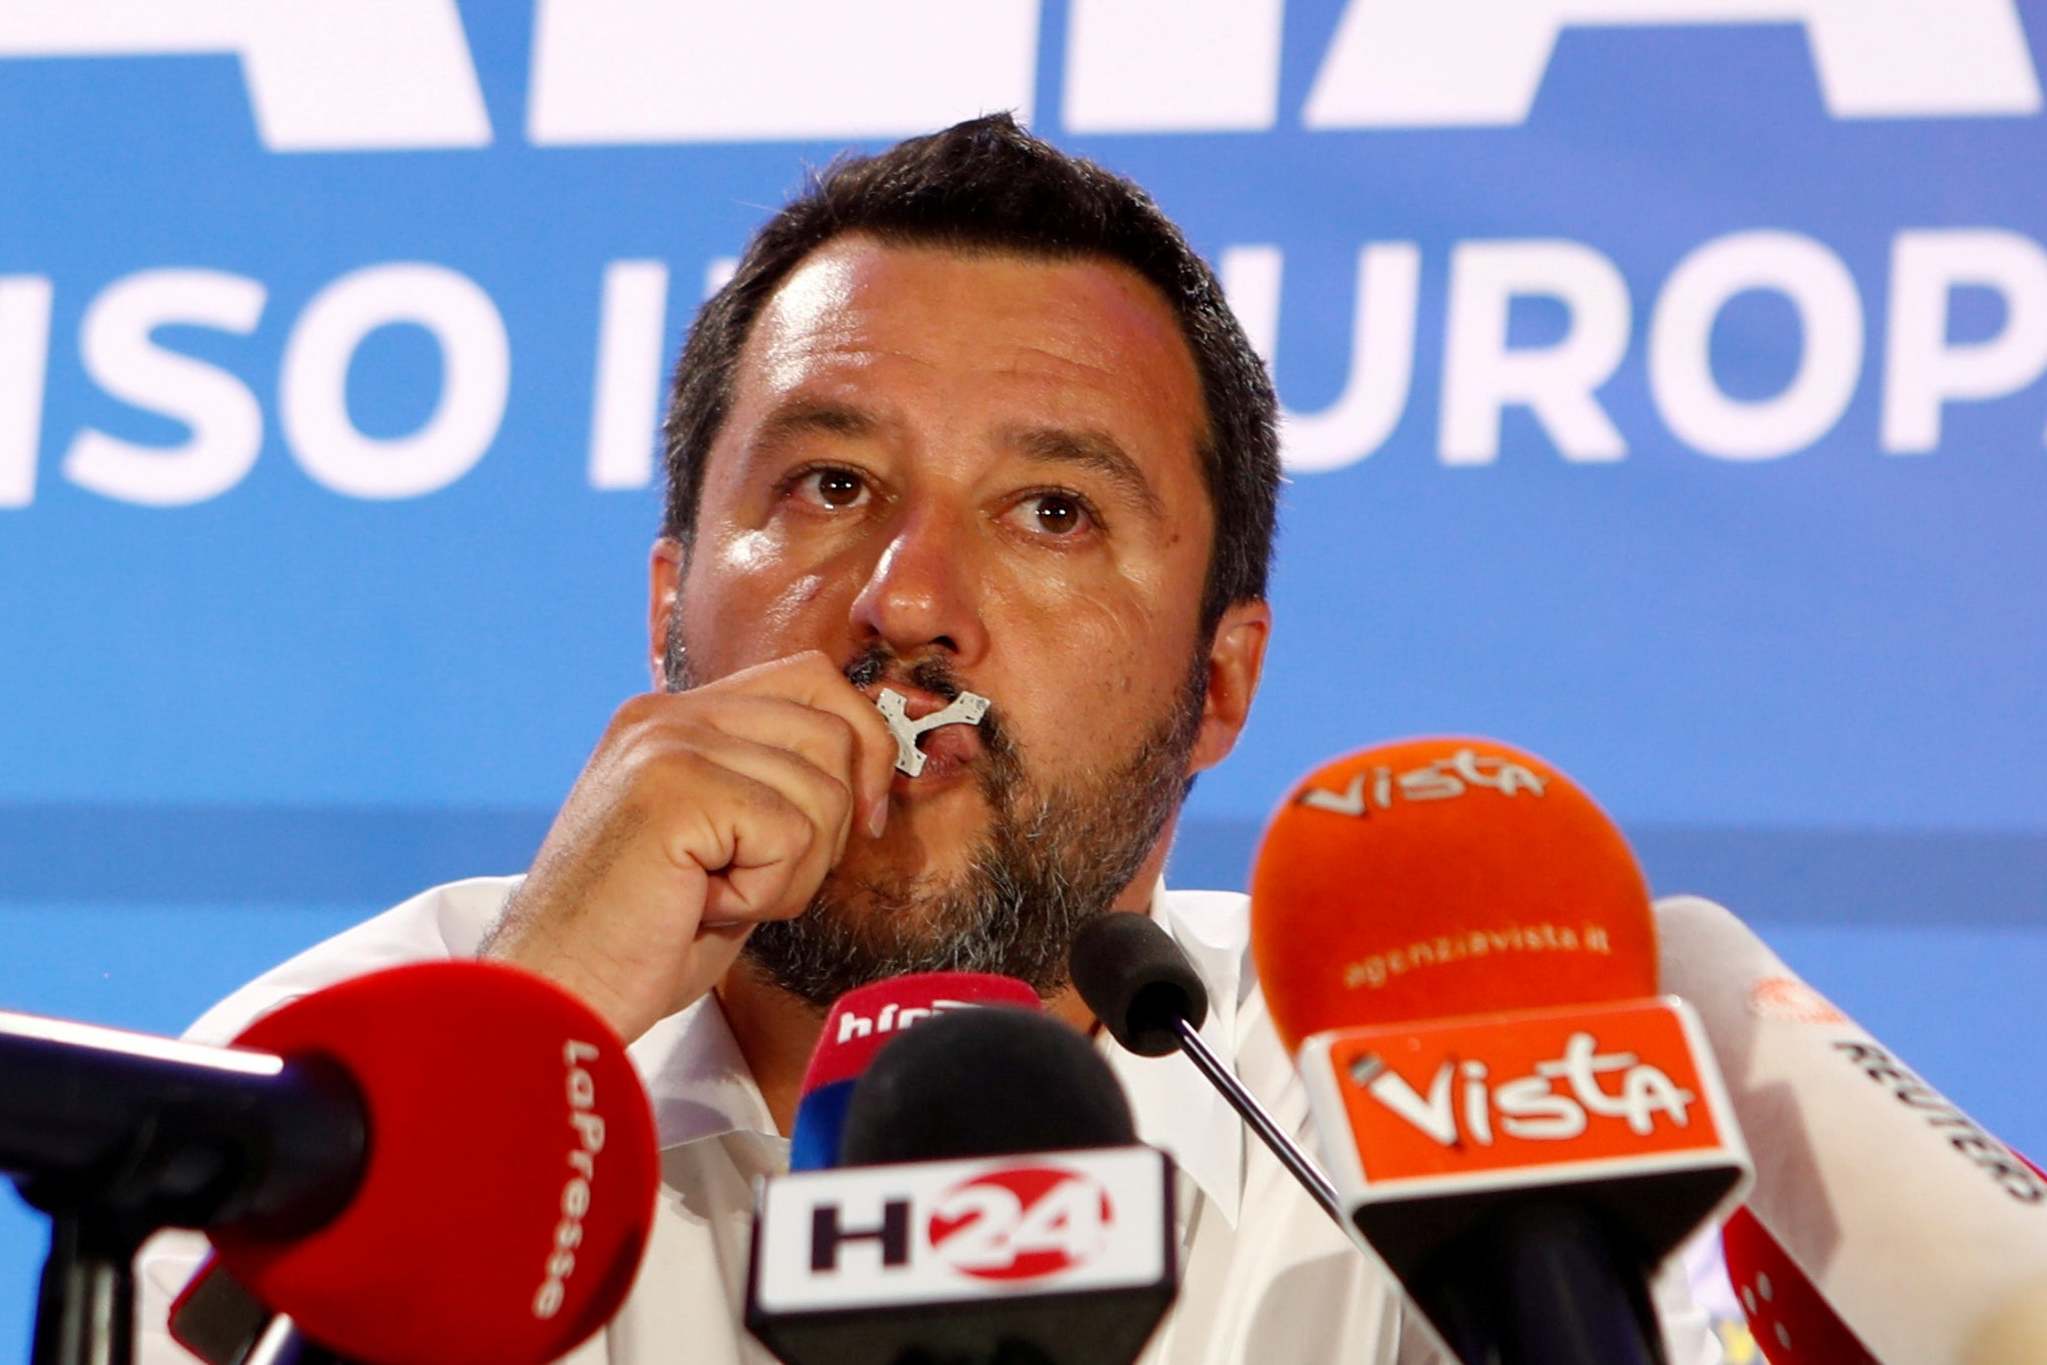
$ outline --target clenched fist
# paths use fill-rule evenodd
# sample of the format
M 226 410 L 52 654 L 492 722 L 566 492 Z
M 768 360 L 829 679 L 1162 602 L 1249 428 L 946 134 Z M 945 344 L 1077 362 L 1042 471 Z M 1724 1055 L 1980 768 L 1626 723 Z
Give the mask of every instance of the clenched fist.
M 526 878 L 486 940 L 481 955 L 539 972 L 580 995 L 631 1042 L 659 1019 L 702 997 L 731 965 L 753 924 L 800 914 L 854 836 L 878 837 L 886 820 L 896 743 L 878 711 L 823 653 L 812 651 L 745 670 L 683 693 L 640 695 L 621 706 L 569 795 Z

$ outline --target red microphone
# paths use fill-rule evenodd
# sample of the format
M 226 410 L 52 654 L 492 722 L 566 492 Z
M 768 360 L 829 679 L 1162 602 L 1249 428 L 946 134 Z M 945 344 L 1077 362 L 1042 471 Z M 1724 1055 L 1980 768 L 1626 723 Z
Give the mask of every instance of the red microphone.
M 1747 1208 L 1738 1209 L 1722 1228 L 1722 1244 L 1727 1274 L 1741 1304 L 1753 1339 L 1770 1365 L 1881 1365 L 1836 1313 L 1787 1252 Z
M 890 978 L 844 994 L 832 1005 L 803 1078 L 792 1130 L 790 1170 L 823 1170 L 837 1167 L 846 1111 L 855 1085 L 881 1047 L 913 1024 L 953 1010 L 991 1003 L 1039 1008 L 1039 997 L 1024 982 L 995 973 L 933 972 Z
M 368 1134 L 366 1159 L 355 1191 L 337 1217 L 307 1234 L 278 1236 L 231 1226 L 210 1231 L 221 1264 L 264 1305 L 290 1316 L 307 1336 L 345 1356 L 388 1365 L 424 1365 L 456 1359 L 545 1363 L 565 1353 L 603 1326 L 630 1290 L 651 1222 L 657 1177 L 657 1144 L 649 1101 L 619 1038 L 582 1002 L 536 976 L 507 967 L 473 962 L 435 962 L 377 972 L 293 1001 L 250 1025 L 234 1045 L 336 1066 L 358 1092 Z
M 1294 787 L 1271 822 L 1252 874 L 1252 943 L 1263 990 L 1280 1036 L 1294 1048 L 1331 1173 L 1353 1222 L 1463 1358 L 1546 1338 L 1592 1342 L 1603 1361 L 1656 1359 L 1646 1274 L 1713 1214 L 1732 1207 L 1749 1178 L 1747 1155 L 1696 1019 L 1682 1002 L 1657 998 L 1656 932 L 1646 882 L 1618 828 L 1579 787 L 1542 759 L 1491 740 L 1446 737 L 1389 744 L 1333 761 Z

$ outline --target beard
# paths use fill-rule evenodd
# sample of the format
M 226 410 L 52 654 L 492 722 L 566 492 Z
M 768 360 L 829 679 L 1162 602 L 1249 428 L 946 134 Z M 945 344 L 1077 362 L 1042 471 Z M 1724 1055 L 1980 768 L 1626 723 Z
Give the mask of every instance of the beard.
M 1067 986 L 1070 947 L 1081 926 L 1111 909 L 1151 853 L 1190 785 L 1186 765 L 1199 730 L 1205 698 L 1207 654 L 1197 651 L 1166 712 L 1122 754 L 1091 763 L 1084 754 L 1057 780 L 1037 778 L 993 705 L 980 726 L 984 754 L 972 767 L 989 813 L 989 825 L 959 873 L 949 878 L 930 873 L 833 869 L 800 916 L 758 924 L 741 953 L 752 969 L 771 984 L 822 1011 L 849 990 L 901 975 L 942 971 L 990 973 L 1015 977 L 1046 998 Z M 943 659 L 929 657 L 895 673 L 949 701 L 964 689 Z M 671 617 L 665 643 L 664 679 L 671 692 L 694 686 L 677 618 Z M 900 660 L 877 645 L 844 667 L 856 687 L 881 681 Z

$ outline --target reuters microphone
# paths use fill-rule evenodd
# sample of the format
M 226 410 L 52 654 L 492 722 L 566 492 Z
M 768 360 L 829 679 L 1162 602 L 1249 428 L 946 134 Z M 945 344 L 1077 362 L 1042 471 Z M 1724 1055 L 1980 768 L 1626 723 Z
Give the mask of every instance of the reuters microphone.
M 1655 928 L 1645 881 L 1619 829 L 1577 786 L 1541 759 L 1490 740 L 1419 739 L 1362 751 L 1326 765 L 1294 788 L 1271 822 L 1253 867 L 1252 951 L 1276 1030 L 1296 1055 L 1327 1164 L 1355 1225 L 1460 1358 L 1658 1362 L 1664 1353 L 1646 1288 L 1649 1275 L 1690 1233 L 1734 1206 L 1750 1179 L 1747 1153 L 1696 1017 L 1682 1001 L 1658 997 Z
M 1760 1156 L 1749 1211 L 1861 1343 L 1879 1359 L 1925 1365 L 2018 1365 L 2047 1360 L 2047 1179 L 1907 1067 L 1890 1050 L 1799 978 L 1732 913 L 1697 898 L 1674 898 L 1658 909 L 1666 980 L 1696 1006 L 1727 1070 L 1732 1101 Z M 1738 1274 L 1739 1242 L 1729 1236 L 1729 1271 Z
M 948 1011 L 922 1021 L 882 1047 L 858 1082 L 846 1110 L 840 1168 L 794 1173 L 762 1183 L 746 1299 L 748 1328 L 788 1365 L 894 1365 L 902 1360 L 956 1365 L 1131 1365 L 1176 1293 L 1175 1170 L 1163 1153 L 1137 1144 L 1128 1103 L 1106 1063 L 1077 1031 L 1037 1011 L 999 1005 Z

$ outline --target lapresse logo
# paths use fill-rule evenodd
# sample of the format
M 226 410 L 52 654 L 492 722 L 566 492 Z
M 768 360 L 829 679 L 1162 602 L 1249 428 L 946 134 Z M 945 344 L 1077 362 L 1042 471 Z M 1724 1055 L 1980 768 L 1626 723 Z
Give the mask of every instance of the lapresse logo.
M 1060 52 L 1042 52 L 1046 15 L 1037 0 L 902 0 L 878 10 L 793 0 L 707 8 L 636 0 L 537 0 L 519 128 L 492 122 L 473 44 L 453 0 L 251 5 L 239 0 L 74 0 L 0 8 L 0 62 L 168 55 L 233 56 L 259 145 L 301 163 L 315 153 L 426 151 L 513 158 L 528 150 L 898 138 L 990 108 L 1012 108 L 1054 136 L 1168 135 L 1196 158 L 1202 138 L 1268 136 L 1325 179 L 1354 174 L 1358 134 L 1483 129 L 1511 143 L 1529 119 L 1566 33 L 1791 24 L 1804 34 L 1819 124 L 2037 119 L 2041 81 L 2013 0 L 1770 0 L 1352 0 L 1306 52 L 1281 0 L 1070 0 Z M 1228 296 L 1262 354 L 1279 357 L 1283 295 L 1354 294 L 1348 337 L 1344 380 L 1326 403 L 1285 403 L 1284 459 L 1296 473 L 1344 469 L 1377 453 L 1428 397 L 1433 455 L 1445 467 L 1495 464 L 1508 414 L 1525 414 L 1564 463 L 1607 466 L 1651 447 L 1733 462 L 1771 461 L 1807 451 L 1835 432 L 1868 378 L 1877 396 L 1877 452 L 1894 457 L 1936 452 L 1950 407 L 2016 396 L 2047 372 L 2047 252 L 2023 225 L 1896 221 L 1881 269 L 1856 271 L 1821 231 L 1761 221 L 1684 243 L 1660 279 L 1621 269 L 1636 243 L 1581 240 L 1555 231 L 1357 240 L 1350 279 L 1288 271 L 1287 247 L 1272 240 L 1212 244 Z M 162 259 L 110 264 L 88 284 L 8 263 L 0 272 L 0 508 L 28 508 L 51 476 L 114 502 L 174 509 L 226 496 L 250 474 L 273 428 L 285 455 L 315 486 L 346 499 L 423 498 L 461 481 L 499 442 L 520 350 L 501 303 L 459 259 L 355 261 L 280 318 L 274 285 L 259 275 Z M 637 255 L 575 264 L 597 316 L 582 461 L 593 491 L 651 486 L 662 380 L 683 316 L 729 273 L 735 239 L 714 255 L 679 263 Z M 439 393 L 427 416 L 396 435 L 350 411 L 349 372 L 369 337 L 392 326 L 423 330 L 440 354 Z M 1788 375 L 1768 394 L 1733 385 L 1716 369 L 1712 337 L 1733 304 L 1757 294 L 1788 308 L 1798 337 Z M 54 348 L 74 349 L 96 390 L 185 434 L 149 443 L 47 412 L 46 379 Z M 281 334 L 274 390 L 159 333 Z M 1632 366 L 1645 377 L 1652 420 L 1617 414 L 1605 386 Z M 1957 325 L 1960 295 L 1988 295 L 2001 319 L 1985 336 Z M 1518 337 L 1513 319 L 1532 304 L 1562 319 L 1549 337 Z M 1417 397 L 1417 355 L 1440 336 L 1440 384 Z M 76 336 L 52 335 L 59 296 L 84 294 Z M 1047 63 L 1059 69 L 1059 108 L 1032 108 Z M 773 51 L 775 80 L 755 79 L 733 53 Z M 1299 99 L 1285 97 L 1287 65 L 1315 73 Z
M 768 1312 L 801 1312 L 860 1304 L 941 1302 L 987 1295 L 1061 1292 L 1156 1283 L 1164 1272 L 1171 1226 L 1166 1199 L 1171 1163 L 1150 1148 L 1115 1148 L 1050 1156 L 862 1167 L 784 1176 L 764 1186 L 759 1224 L 758 1301 Z
M 543 1278 L 530 1307 L 536 1318 L 550 1319 L 560 1311 L 566 1296 L 566 1284 L 577 1267 L 576 1249 L 583 1243 L 585 1218 L 590 1212 L 597 1175 L 596 1159 L 605 1145 L 606 1123 L 597 1109 L 596 1081 L 583 1063 L 601 1057 L 601 1050 L 591 1043 L 569 1038 L 562 1047 L 569 1126 L 575 1138 L 565 1157 L 569 1172 L 560 1195 L 560 1219 L 554 1229 Z

